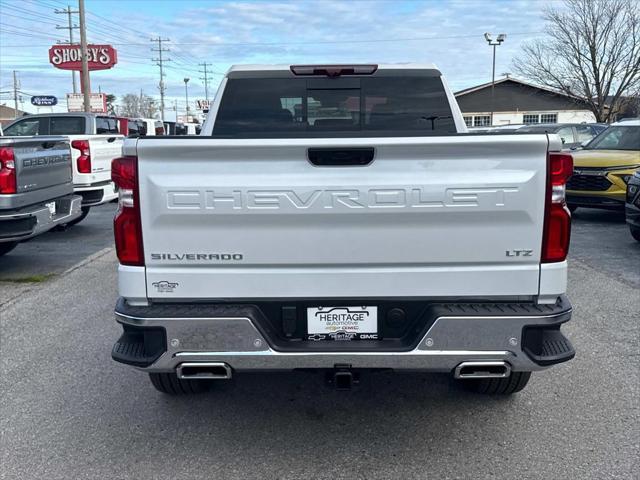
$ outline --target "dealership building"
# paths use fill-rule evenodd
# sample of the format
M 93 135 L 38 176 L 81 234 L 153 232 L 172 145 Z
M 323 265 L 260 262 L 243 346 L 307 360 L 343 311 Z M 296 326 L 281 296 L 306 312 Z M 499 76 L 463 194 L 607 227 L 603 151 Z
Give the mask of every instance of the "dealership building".
M 595 122 L 595 117 L 583 100 L 546 88 L 534 85 L 515 78 L 506 77 L 495 81 L 493 107 L 494 114 L 493 125 L 555 123 L 588 123 Z M 462 90 L 455 93 L 456 98 L 467 126 L 481 127 L 491 125 L 492 98 L 491 89 L 491 82 Z

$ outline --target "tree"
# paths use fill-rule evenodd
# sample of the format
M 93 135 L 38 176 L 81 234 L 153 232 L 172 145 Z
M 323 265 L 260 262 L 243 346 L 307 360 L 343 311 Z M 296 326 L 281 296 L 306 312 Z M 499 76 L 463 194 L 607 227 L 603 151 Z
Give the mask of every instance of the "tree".
M 155 101 L 152 97 L 141 93 L 140 95 L 134 94 L 127 94 L 122 97 L 120 103 L 120 114 L 126 117 L 137 118 L 135 117 L 154 118 L 158 110 L 156 106 Z
M 545 32 L 545 38 L 524 45 L 522 56 L 514 61 L 514 66 L 519 73 L 532 81 L 586 101 L 598 122 L 610 121 L 629 97 L 637 97 L 640 92 L 640 11 L 636 0 L 564 0 L 562 5 L 554 5 L 544 9 L 543 18 L 548 22 Z
M 158 110 L 156 106 L 155 100 L 151 97 L 147 95 L 141 95 L 140 100 L 140 112 L 142 117 L 147 118 L 154 118 Z
M 107 112 L 110 114 L 115 115 L 115 106 L 116 96 L 112 94 L 106 94 L 106 96 L 105 101 L 106 99 Z
M 120 115 L 127 117 L 140 117 L 139 96 L 135 94 L 126 94 L 121 98 L 120 105 Z

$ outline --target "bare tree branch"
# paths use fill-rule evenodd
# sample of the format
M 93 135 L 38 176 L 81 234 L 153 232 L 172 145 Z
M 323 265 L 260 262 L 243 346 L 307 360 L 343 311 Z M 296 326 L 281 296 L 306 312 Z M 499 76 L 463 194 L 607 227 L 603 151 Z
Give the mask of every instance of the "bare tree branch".
M 517 72 L 534 82 L 572 96 L 581 98 L 589 107 L 599 122 L 608 121 L 626 104 L 638 104 L 633 98 L 640 89 L 640 11 L 637 0 L 564 0 L 562 5 L 555 4 L 544 10 L 543 17 L 547 22 L 546 38 L 526 44 L 523 48 L 522 55 L 514 60 L 514 66 Z M 627 97 L 632 97 L 630 103 Z

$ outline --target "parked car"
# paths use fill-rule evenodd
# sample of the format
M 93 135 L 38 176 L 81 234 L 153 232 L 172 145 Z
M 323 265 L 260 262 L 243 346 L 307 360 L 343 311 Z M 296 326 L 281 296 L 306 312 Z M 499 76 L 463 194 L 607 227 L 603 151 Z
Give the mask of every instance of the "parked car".
M 524 126 L 516 130 L 517 134 L 539 133 L 554 133 L 558 135 L 563 143 L 563 148 L 568 149 L 576 149 L 586 144 L 609 126 L 605 124 L 589 124 L 583 123 L 579 124 L 559 123 L 554 124 L 537 124 Z
M 573 152 L 574 164 L 574 172 L 567 185 L 567 193 L 568 205 L 572 211 L 579 207 L 590 207 L 623 210 L 625 202 L 627 183 L 636 170 L 640 167 L 640 119 L 613 124 L 590 142 L 581 150 Z
M 637 170 L 634 175 L 630 179 L 627 186 L 626 206 L 625 210 L 626 214 L 626 221 L 629 226 L 631 234 L 636 241 L 640 242 L 640 170 Z
M 165 131 L 167 135 L 187 135 L 187 127 L 183 123 L 179 122 L 169 121 L 164 122 Z
M 119 132 L 126 137 L 140 136 L 140 131 L 146 126 L 143 121 L 134 119 L 126 117 L 116 117 L 117 119 Z
M 188 122 L 183 124 L 186 129 L 186 135 L 201 135 L 202 125 L 198 123 L 192 123 Z
M 145 118 L 135 119 L 143 123 L 144 126 L 141 129 L 139 134 L 147 136 L 154 136 L 165 135 L 164 123 L 160 120 Z
M 222 380 L 244 371 L 329 369 L 335 385 L 350 388 L 353 369 L 380 368 L 443 372 L 484 393 L 511 394 L 524 388 L 532 372 L 573 358 L 574 350 L 559 328 L 571 318 L 571 305 L 565 294 L 571 219 L 564 202 L 564 185 L 572 170 L 571 155 L 559 152 L 563 144 L 557 135 L 457 135 L 467 130 L 455 98 L 436 67 L 428 65 L 232 66 L 216 96 L 217 114 L 210 113 L 200 137 L 143 137 L 124 141 L 123 157 L 113 160 L 113 179 L 120 188 L 119 209 L 113 224 L 119 263 L 119 299 L 114 313 L 124 332 L 111 351 L 114 359 L 149 373 L 154 387 L 171 394 L 205 390 L 209 380 Z M 338 313 L 318 316 L 319 309 Z
M 58 225 L 72 222 L 80 216 L 82 197 L 73 194 L 70 144 L 67 138 L 58 136 L 12 137 L 2 136 L 0 140 L 0 256 L 9 252 L 21 242 L 41 234 Z
M 62 135 L 68 138 L 71 144 L 74 192 L 82 196 L 82 215 L 67 225 L 78 223 L 88 215 L 91 207 L 109 202 L 118 197 L 111 176 L 111 160 L 120 155 L 124 136 L 120 134 L 117 117 L 87 113 L 47 113 L 29 115 L 16 120 L 5 128 L 5 135 L 12 136 Z

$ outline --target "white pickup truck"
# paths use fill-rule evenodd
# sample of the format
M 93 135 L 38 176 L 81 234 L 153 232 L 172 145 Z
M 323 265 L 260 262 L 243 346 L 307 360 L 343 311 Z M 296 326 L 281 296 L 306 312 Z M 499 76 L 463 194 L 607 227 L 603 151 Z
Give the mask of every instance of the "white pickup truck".
M 117 193 L 111 178 L 111 161 L 121 155 L 124 136 L 119 133 L 116 117 L 86 113 L 49 113 L 24 116 L 5 127 L 5 136 L 14 136 L 64 135 L 68 138 L 71 145 L 74 193 L 82 197 L 82 214 L 67 225 L 72 225 L 80 222 L 88 215 L 90 208 L 117 199 Z
M 570 217 L 564 198 L 565 183 L 572 171 L 572 160 L 556 135 L 468 135 L 459 109 L 439 70 L 431 65 L 303 65 L 299 66 L 234 66 L 226 73 L 200 137 L 171 136 L 125 140 L 122 157 L 113 161 L 113 179 L 121 190 L 114 226 L 119 265 L 119 294 L 115 314 L 124 331 L 111 352 L 114 359 L 149 373 L 155 388 L 169 394 L 203 391 L 212 383 L 244 371 L 323 369 L 338 388 L 349 388 L 361 369 L 383 369 L 444 372 L 483 393 L 510 394 L 523 389 L 532 372 L 573 358 L 575 351 L 559 328 L 572 317 L 566 293 Z

